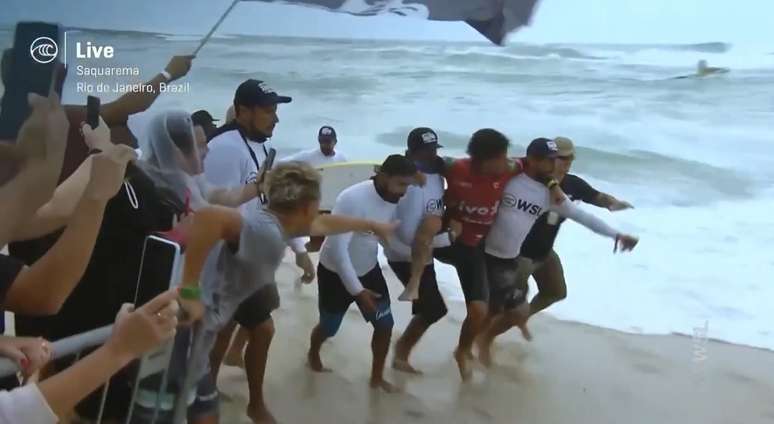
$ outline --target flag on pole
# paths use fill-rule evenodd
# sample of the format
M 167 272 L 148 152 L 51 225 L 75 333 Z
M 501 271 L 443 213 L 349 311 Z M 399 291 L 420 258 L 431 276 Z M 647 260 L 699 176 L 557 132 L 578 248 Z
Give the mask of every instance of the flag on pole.
M 292 4 L 320 8 L 339 13 L 344 13 L 360 16 L 372 16 L 384 14 L 417 17 L 431 20 L 444 21 L 465 21 L 495 44 L 502 45 L 506 37 L 509 33 L 529 24 L 538 0 L 242 0 Z

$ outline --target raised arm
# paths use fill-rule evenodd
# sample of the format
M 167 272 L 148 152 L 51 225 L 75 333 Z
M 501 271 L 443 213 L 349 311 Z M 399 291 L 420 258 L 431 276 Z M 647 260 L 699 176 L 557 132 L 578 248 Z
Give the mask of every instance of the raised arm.
M 182 286 L 198 287 L 201 273 L 207 257 L 214 246 L 221 240 L 234 243 L 239 241 L 242 225 L 242 217 L 237 209 L 218 206 L 209 206 L 198 210 L 194 213 L 188 236 L 185 261 L 182 280 Z
M 125 94 L 114 101 L 103 105 L 100 112 L 107 124 L 111 126 L 116 125 L 125 125 L 131 115 L 145 111 L 150 107 L 159 95 L 161 83 L 168 83 L 183 77 L 187 74 L 190 69 L 194 56 L 173 56 L 164 71 L 168 72 L 171 78 L 169 80 L 161 73 L 145 84 L 153 87 L 153 90 L 148 90 L 140 92 L 134 92 Z
M 121 186 L 127 163 L 136 157 L 135 151 L 126 146 L 114 146 L 110 152 L 101 153 L 94 156 L 90 181 L 63 234 L 46 254 L 29 267 L 21 271 L 8 291 L 5 307 L 14 312 L 32 315 L 51 315 L 57 313 L 81 278 L 90 260 L 108 200 L 114 196 Z

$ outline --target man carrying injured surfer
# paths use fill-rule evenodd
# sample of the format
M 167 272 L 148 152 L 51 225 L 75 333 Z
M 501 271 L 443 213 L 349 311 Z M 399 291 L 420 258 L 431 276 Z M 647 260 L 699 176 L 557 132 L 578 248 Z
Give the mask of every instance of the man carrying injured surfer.
M 472 375 L 467 363 L 475 339 L 481 330 L 488 313 L 489 291 L 482 244 L 495 218 L 504 187 L 511 178 L 521 172 L 521 163 L 508 158 L 509 139 L 494 129 L 482 129 L 473 134 L 468 145 L 469 159 L 448 160 L 444 167 L 444 174 L 448 184 L 444 197 L 446 208 L 444 222 L 458 221 L 463 226 L 460 235 L 450 246 L 435 250 L 435 258 L 456 268 L 466 302 L 467 316 L 462 326 L 458 345 L 454 354 L 463 380 L 469 379 Z M 555 183 L 551 190 L 554 201 L 559 202 L 564 201 L 564 195 Z
M 432 254 L 433 248 L 449 246 L 461 232 L 461 224 L 443 230 L 443 209 L 444 180 L 442 174 L 444 163 L 443 159 L 437 156 L 438 148 L 443 147 L 439 144 L 437 134 L 430 128 L 423 127 L 412 130 L 408 135 L 406 156 L 416 165 L 418 171 L 424 175 L 424 185 L 411 185 L 398 203 L 396 211 L 396 218 L 400 223 L 396 232 L 396 236 L 384 250 L 390 266 L 398 278 L 407 288 L 398 299 L 413 302 L 412 309 L 413 318 L 395 346 L 393 368 L 398 370 L 416 374 L 421 373 L 409 364 L 410 352 L 430 326 L 447 314 L 447 308 L 438 288 Z
M 551 204 L 548 191 L 542 182 L 554 176 L 561 182 L 561 187 L 571 200 L 581 198 L 577 188 L 580 184 L 572 184 L 566 173 L 569 167 L 561 164 L 571 159 L 559 157 L 560 153 L 573 154 L 569 140 L 565 139 L 549 140 L 541 137 L 532 141 L 528 147 L 524 173 L 511 179 L 506 186 L 495 222 L 485 242 L 485 257 L 489 282 L 491 286 L 490 316 L 485 331 L 478 340 L 481 362 L 487 366 L 491 364 L 491 345 L 495 337 L 518 325 L 528 341 L 531 337 L 525 324 L 532 312 L 526 300 L 529 277 L 535 269 L 534 258 L 525 256 L 525 247 L 535 243 L 529 237 L 535 238 L 536 229 L 540 234 L 543 223 L 554 226 L 558 232 L 557 215 L 580 223 L 595 232 L 615 240 L 614 250 L 630 251 L 636 246 L 638 239 L 615 230 L 596 217 L 581 210 L 570 201 L 565 201 L 558 204 Z M 594 199 L 586 197 L 589 201 L 598 200 L 612 211 L 631 206 L 610 196 L 594 191 Z M 551 185 L 559 183 L 552 180 Z M 542 257 L 548 256 L 548 251 Z

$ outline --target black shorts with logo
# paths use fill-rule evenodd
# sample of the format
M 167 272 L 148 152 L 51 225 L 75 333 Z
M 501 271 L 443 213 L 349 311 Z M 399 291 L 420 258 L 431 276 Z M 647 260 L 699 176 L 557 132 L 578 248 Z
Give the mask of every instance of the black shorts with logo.
M 448 311 L 443 298 L 438 288 L 435 270 L 433 264 L 429 264 L 424 269 L 420 280 L 419 293 L 419 299 L 412 301 L 412 314 L 421 316 L 428 324 L 434 323 L 441 319 Z M 411 263 L 407 262 L 389 262 L 390 267 L 405 287 L 408 283 L 411 275 Z
M 321 311 L 330 314 L 343 315 L 348 309 L 355 299 L 347 290 L 337 273 L 330 270 L 321 264 L 318 264 L 318 286 L 319 290 L 318 305 Z M 390 297 L 387 284 L 379 265 L 378 264 L 373 269 L 364 275 L 359 277 L 359 279 L 364 288 L 372 291 L 381 295 L 378 303 L 389 311 Z M 374 319 L 361 309 L 364 317 L 369 322 Z

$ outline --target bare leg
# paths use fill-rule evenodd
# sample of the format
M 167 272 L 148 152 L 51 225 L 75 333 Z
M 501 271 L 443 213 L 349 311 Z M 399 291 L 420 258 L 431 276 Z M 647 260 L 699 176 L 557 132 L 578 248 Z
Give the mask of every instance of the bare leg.
M 497 315 L 491 321 L 491 325 L 485 329 L 477 340 L 479 349 L 479 357 L 482 363 L 489 368 L 492 364 L 492 358 L 491 349 L 494 339 L 515 326 L 520 328 L 525 339 L 529 341 L 533 338 L 526 325 L 526 321 L 529 316 L 529 307 L 526 302 L 517 308 Z
M 373 357 L 371 379 L 370 384 L 371 388 L 377 389 L 381 389 L 389 393 L 394 393 L 399 390 L 390 383 L 384 380 L 383 374 L 385 366 L 386 359 L 389 349 L 392 332 L 392 327 L 386 328 L 381 328 L 375 327 L 371 342 Z
M 395 344 L 395 348 L 393 362 L 393 368 L 397 370 L 413 374 L 421 374 L 421 372 L 409 364 L 409 356 L 414 347 L 429 328 L 429 324 L 419 315 L 415 315 L 410 322 L 405 331 Z
M 232 321 L 219 333 L 214 346 L 210 354 L 210 368 L 213 381 L 217 382 L 220 367 L 226 353 L 230 345 L 231 339 L 235 329 L 236 323 Z
M 482 332 L 477 341 L 479 352 L 479 358 L 482 364 L 489 368 L 492 364 L 491 347 L 496 336 L 502 334 L 512 327 L 504 314 L 501 313 L 491 317 L 487 320 L 489 324 Z
M 308 362 L 311 369 L 316 372 L 331 372 L 331 369 L 324 367 L 320 357 L 320 350 L 322 345 L 327 338 L 322 331 L 319 324 L 313 328 L 310 338 L 310 348 L 308 354 Z
M 542 265 L 537 269 L 532 274 L 537 284 L 539 292 L 530 302 L 530 316 L 535 314 L 545 309 L 552 304 L 566 298 L 567 293 L 567 289 L 561 262 L 557 254 L 552 251 Z
M 249 331 L 241 326 L 239 326 L 230 348 L 225 358 L 224 363 L 230 366 L 236 366 L 241 368 L 245 368 L 244 355 L 245 347 L 250 336 Z
M 456 360 L 457 360 L 460 373 L 463 381 L 469 380 L 472 376 L 472 372 L 469 368 L 467 354 L 472 351 L 472 346 L 485 321 L 487 313 L 487 303 L 479 301 L 474 301 L 467 304 L 467 316 L 462 326 L 458 346 L 454 354 Z
M 268 409 L 265 404 L 263 393 L 263 384 L 264 380 L 269 348 L 275 331 L 273 321 L 274 320 L 270 319 L 249 330 L 249 339 L 245 353 L 245 362 L 250 396 L 250 400 L 247 409 L 247 415 L 252 419 L 254 423 L 267 424 L 274 424 L 276 421 Z

